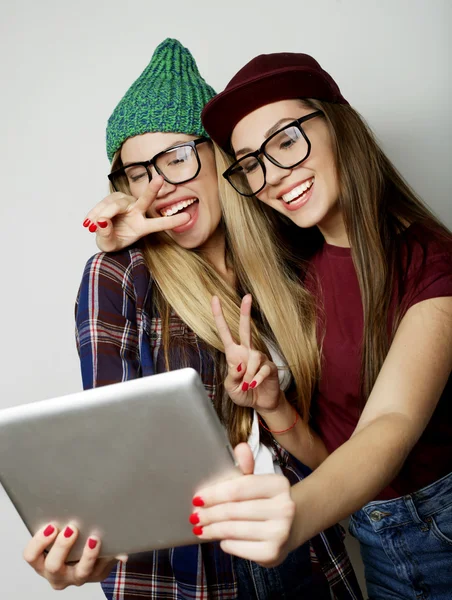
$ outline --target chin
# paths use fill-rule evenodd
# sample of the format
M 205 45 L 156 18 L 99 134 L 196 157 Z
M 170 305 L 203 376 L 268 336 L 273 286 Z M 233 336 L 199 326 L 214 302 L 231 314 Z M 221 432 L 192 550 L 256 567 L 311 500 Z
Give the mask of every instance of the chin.
M 193 250 L 197 249 L 204 244 L 206 240 L 205 236 L 193 235 L 184 235 L 178 235 L 180 236 L 173 235 L 172 237 L 176 244 L 181 247 L 187 250 Z

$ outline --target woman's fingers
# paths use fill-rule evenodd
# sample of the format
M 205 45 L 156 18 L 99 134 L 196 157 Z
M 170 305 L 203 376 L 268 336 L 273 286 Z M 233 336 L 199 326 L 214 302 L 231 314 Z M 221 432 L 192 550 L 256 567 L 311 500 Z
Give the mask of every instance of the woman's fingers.
M 224 317 L 221 305 L 220 300 L 217 296 L 213 296 L 211 302 L 211 306 L 213 315 L 220 338 L 222 341 L 225 348 L 226 358 L 228 358 L 227 355 L 228 350 L 235 345 L 235 341 L 233 339 L 226 321 Z
M 268 498 L 238 502 L 225 503 L 207 508 L 197 508 L 195 512 L 199 520 L 197 524 L 205 529 L 208 526 L 218 523 L 228 523 L 232 521 L 243 522 L 260 522 L 293 517 L 293 502 L 288 494 L 283 498 L 279 496 Z M 229 533 L 227 537 L 237 537 Z
M 253 521 L 247 519 L 243 521 L 237 521 L 233 520 L 216 522 L 202 527 L 202 532 L 198 536 L 202 541 L 213 540 L 227 540 L 262 541 L 266 541 L 270 539 L 277 540 L 286 541 L 289 533 L 289 529 L 284 519 L 277 519 Z
M 283 475 L 270 474 L 268 475 L 249 475 L 216 483 L 211 486 L 202 489 L 197 492 L 197 497 L 202 499 L 203 507 L 208 508 L 215 505 L 232 502 L 241 502 L 251 500 L 270 498 L 285 492 L 290 493 L 290 485 L 287 479 Z
M 237 445 L 234 449 L 234 454 L 239 467 L 241 471 L 244 475 L 249 475 L 253 474 L 254 470 L 254 457 L 251 448 L 248 444 L 244 442 Z
M 143 195 L 139 197 L 136 203 L 136 207 L 141 213 L 145 214 L 151 205 L 156 199 L 159 192 L 164 182 L 163 177 L 159 176 L 155 176 L 149 183 Z
M 243 297 L 241 304 L 239 326 L 240 342 L 245 348 L 250 349 L 251 347 L 251 314 L 252 298 L 250 294 L 248 294 Z
M 44 568 L 45 558 L 46 558 L 44 552 L 49 545 L 55 540 L 59 532 L 55 525 L 49 523 L 35 534 L 27 545 L 23 553 L 24 560 L 34 568 L 37 572 L 41 574 Z
M 69 554 L 78 537 L 78 530 L 73 524 L 69 524 L 59 533 L 53 545 L 49 551 L 45 560 L 45 571 L 51 575 L 57 575 L 67 567 L 65 564 Z
M 176 228 L 187 223 L 190 219 L 190 214 L 182 212 L 168 217 L 155 217 L 149 218 L 145 217 L 140 223 L 140 232 L 141 236 L 157 232 L 175 229 Z
M 266 360 L 261 366 L 259 370 L 253 375 L 252 380 L 250 384 L 250 389 L 255 389 L 267 379 L 270 377 L 278 377 L 278 370 L 276 366 L 272 361 Z
M 96 205 L 86 216 L 84 224 L 88 221 L 97 226 L 98 220 L 107 219 L 111 219 L 117 215 L 126 213 L 130 208 L 136 204 L 136 199 L 120 192 L 118 192 L 109 195 Z
M 268 359 L 266 355 L 258 351 L 254 350 L 250 350 L 249 353 L 245 372 L 243 376 L 243 381 L 247 383 L 252 389 L 256 387 L 257 383 L 255 383 L 256 375 L 259 371 L 264 363 L 268 362 Z
M 93 574 L 96 568 L 101 546 L 100 540 L 95 536 L 91 536 L 86 542 L 85 547 L 79 561 L 72 567 L 72 574 L 74 585 L 81 585 L 87 581 Z
M 79 535 L 77 528 L 71 523 L 60 532 L 53 524 L 49 524 L 40 530 L 30 541 L 23 553 L 24 559 L 43 577 L 48 580 L 52 587 L 57 590 L 62 590 L 72 585 L 80 586 L 89 581 L 101 581 L 107 577 L 119 559 L 111 557 L 99 559 L 101 547 L 101 540 L 96 536 L 88 537 L 80 560 L 74 563 L 66 563 L 68 556 Z M 53 541 L 52 547 L 46 555 L 45 551 Z
M 289 481 L 282 475 L 249 475 L 236 480 L 230 480 L 202 489 L 194 502 L 197 511 L 190 517 L 190 522 L 195 525 L 193 532 L 203 540 L 221 540 L 221 546 L 224 551 L 246 559 L 255 561 L 264 566 L 273 566 L 280 563 L 287 555 L 287 544 L 295 513 L 295 504 L 291 497 Z M 239 454 L 246 461 L 246 450 L 242 443 Z
M 102 218 L 102 219 L 98 221 L 98 226 L 96 230 L 96 244 L 100 250 L 106 252 L 110 252 L 114 251 L 118 249 L 118 242 L 117 238 L 112 221 L 106 218 Z

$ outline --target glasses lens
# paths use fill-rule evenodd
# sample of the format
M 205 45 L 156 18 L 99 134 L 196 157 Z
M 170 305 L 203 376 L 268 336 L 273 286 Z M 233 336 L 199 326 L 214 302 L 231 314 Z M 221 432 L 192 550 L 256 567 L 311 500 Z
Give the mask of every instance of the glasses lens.
M 148 173 L 145 167 L 140 165 L 133 165 L 124 168 L 124 175 L 120 174 L 114 178 L 114 182 L 116 189 L 122 190 L 120 186 L 125 183 L 128 187 L 133 195 L 139 194 L 140 190 L 144 189 L 149 182 L 149 178 Z M 118 180 L 118 185 L 116 181 L 116 180 Z
M 258 192 L 263 187 L 265 180 L 264 172 L 260 163 L 255 157 L 245 157 L 238 161 L 228 174 L 228 180 L 239 193 L 247 195 L 251 195 Z
M 265 147 L 266 154 L 273 159 L 283 167 L 290 167 L 304 160 L 308 154 L 309 149 L 308 144 L 305 138 L 298 127 L 290 126 L 276 134 L 274 137 L 269 140 Z
M 124 170 L 120 170 L 109 175 L 110 181 L 116 191 L 120 191 L 126 193 L 130 193 L 130 182 L 128 177 Z
M 167 180 L 173 183 L 177 183 L 184 182 L 195 177 L 199 166 L 198 160 L 195 152 L 192 146 L 187 145 L 171 149 L 159 156 L 156 162 L 156 166 Z

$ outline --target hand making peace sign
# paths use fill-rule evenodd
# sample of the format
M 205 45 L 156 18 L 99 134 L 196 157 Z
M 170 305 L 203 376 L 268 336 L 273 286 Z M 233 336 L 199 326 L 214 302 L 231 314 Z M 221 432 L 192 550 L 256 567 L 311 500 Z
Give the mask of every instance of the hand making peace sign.
M 138 198 L 119 192 L 115 192 L 109 195 L 97 204 L 87 215 L 83 224 L 91 232 L 96 232 L 96 243 L 100 250 L 107 252 L 118 251 L 133 244 L 138 240 L 147 235 L 176 228 L 187 223 L 190 218 L 186 213 L 182 213 L 167 217 L 149 217 L 146 212 L 155 200 L 164 182 L 163 177 L 159 176 L 152 179 L 142 196 Z
M 278 407 L 280 395 L 280 387 L 277 367 L 265 354 L 252 348 L 251 337 L 251 313 L 252 297 L 248 294 L 242 300 L 240 315 L 239 330 L 240 339 L 239 344 L 233 339 L 223 314 L 219 298 L 215 296 L 212 299 L 212 311 L 219 334 L 224 346 L 226 359 L 228 366 L 228 373 L 224 383 L 225 389 L 235 404 L 242 406 L 251 407 L 256 410 L 271 411 Z

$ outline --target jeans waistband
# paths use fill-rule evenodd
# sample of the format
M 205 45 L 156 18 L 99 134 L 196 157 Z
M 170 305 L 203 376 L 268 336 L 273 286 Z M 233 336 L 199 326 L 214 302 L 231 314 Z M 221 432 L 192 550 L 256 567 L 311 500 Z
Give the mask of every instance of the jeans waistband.
M 355 520 L 369 523 L 376 532 L 386 528 L 398 526 L 410 522 L 421 523 L 430 516 L 452 504 L 452 472 L 444 477 L 416 492 L 394 499 L 386 501 L 374 501 L 367 504 L 359 511 L 353 515 Z

